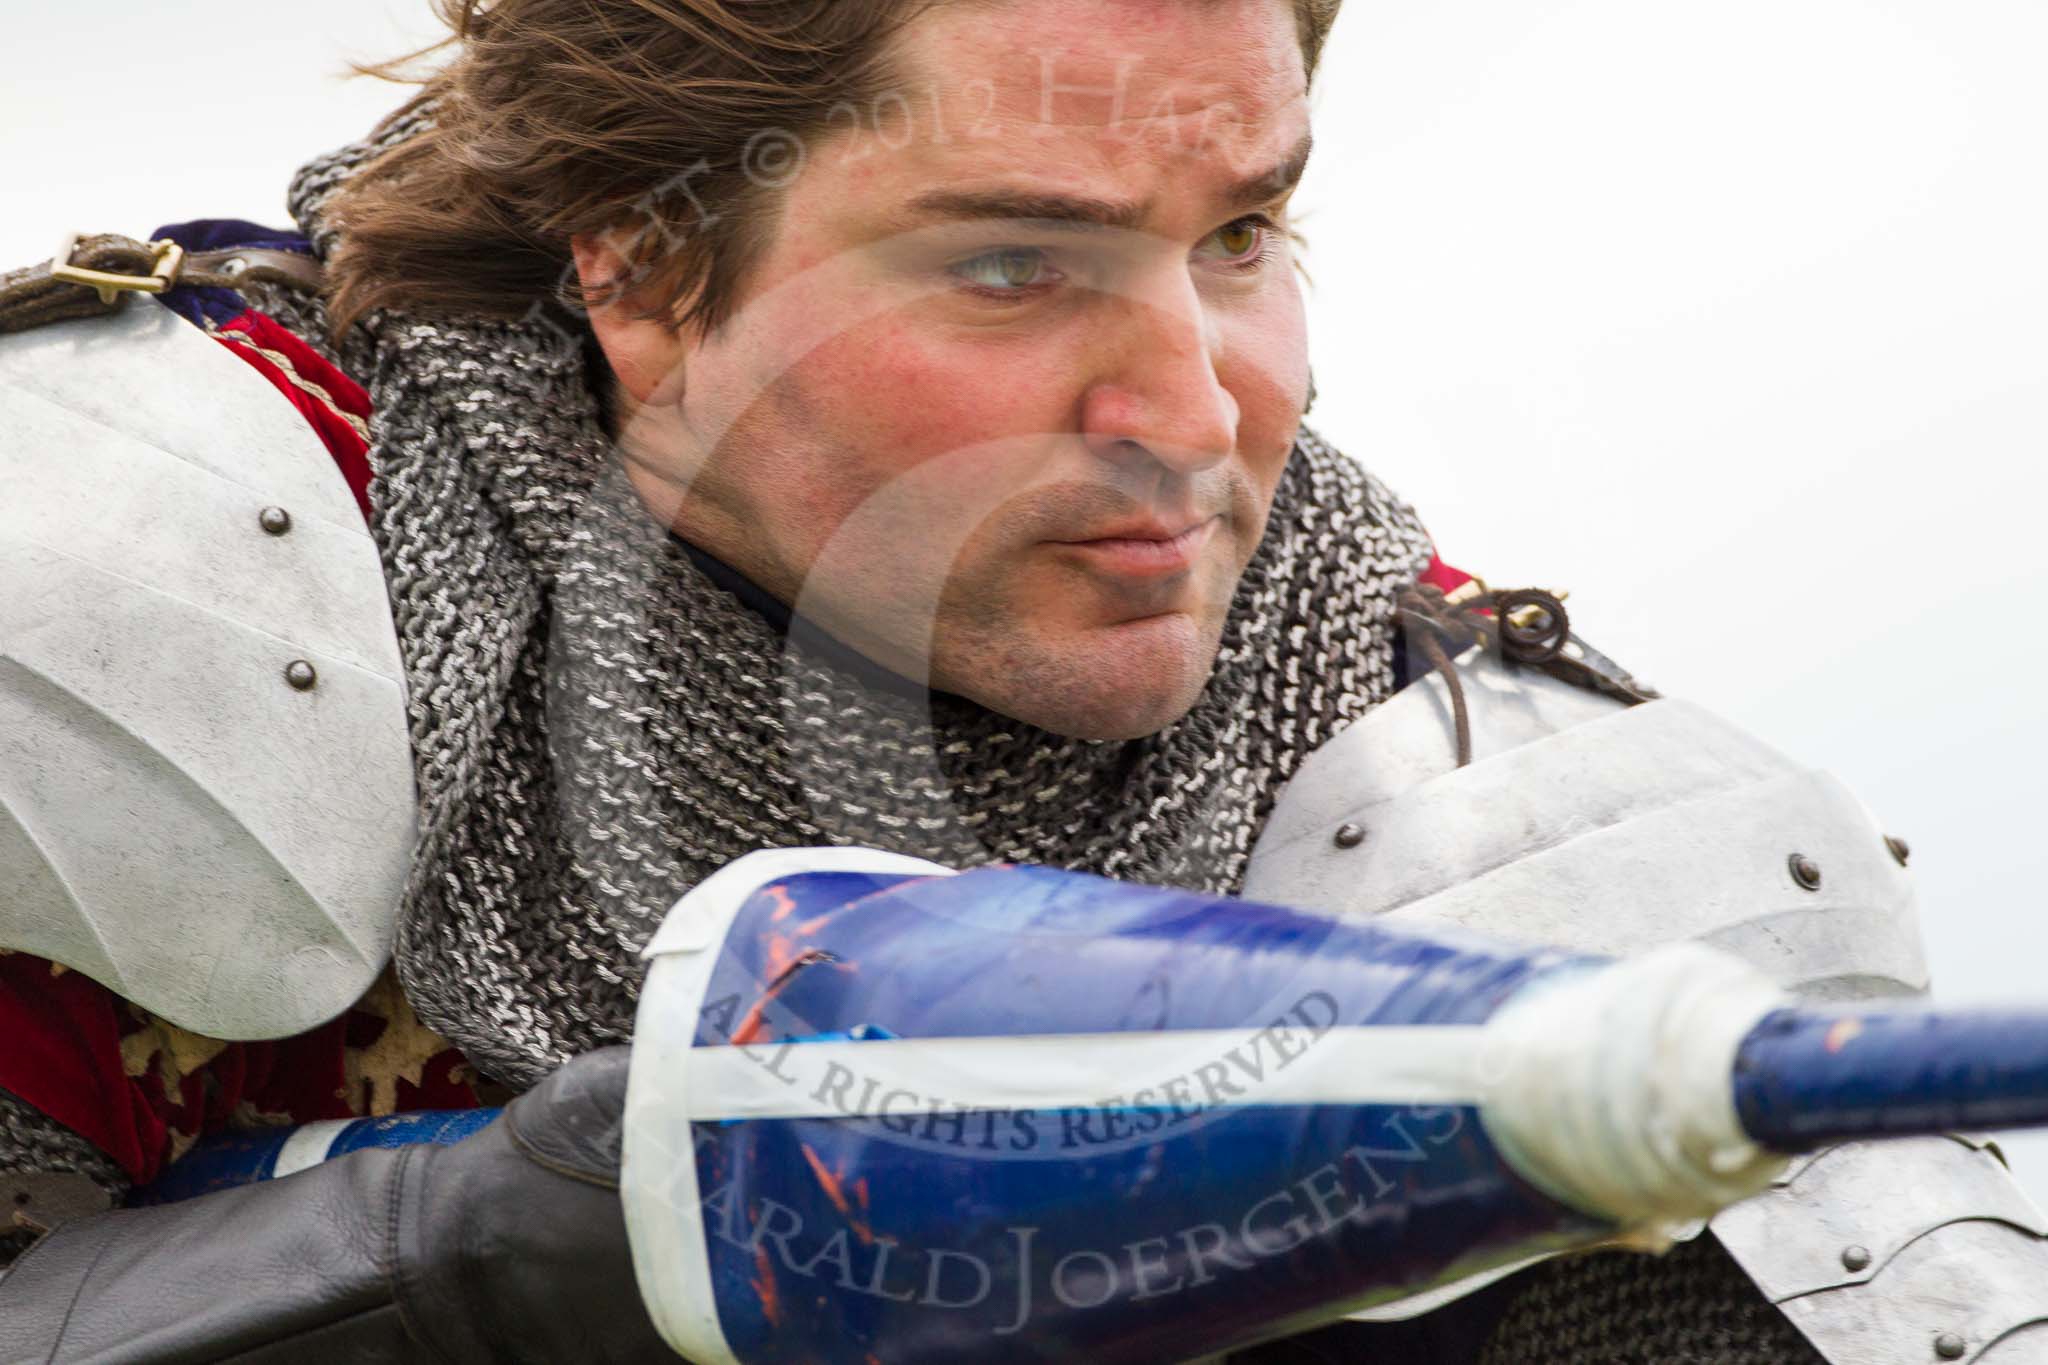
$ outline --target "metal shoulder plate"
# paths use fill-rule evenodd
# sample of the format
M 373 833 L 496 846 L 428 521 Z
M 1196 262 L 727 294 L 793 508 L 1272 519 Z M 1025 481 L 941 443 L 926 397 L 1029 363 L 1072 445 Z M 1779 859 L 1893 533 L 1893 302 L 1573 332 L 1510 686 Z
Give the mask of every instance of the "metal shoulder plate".
M 0 712 L 0 947 L 52 958 L 191 1032 L 229 1040 L 291 1036 L 338 1014 L 362 995 L 388 958 L 413 829 L 412 778 L 400 664 L 378 558 L 348 489 L 320 440 L 256 371 L 154 301 L 132 297 L 114 314 L 0 337 Z
M 1349 914 L 1388 914 L 1595 953 L 1625 955 L 1678 939 L 1700 939 L 1732 952 L 1809 999 L 1921 992 L 1928 983 L 1909 876 L 1862 805 L 1836 779 L 1798 766 L 1744 731 L 1685 701 L 1656 700 L 1634 705 L 1469 650 L 1456 663 L 1470 711 L 1474 762 L 1459 769 L 1446 683 L 1433 672 L 1346 729 L 1309 757 L 1283 792 L 1251 857 L 1244 892 L 1249 897 Z
M 1453 925 L 1602 955 L 1636 953 L 1675 939 L 1702 939 L 1746 959 L 1777 982 L 1811 1000 L 1922 993 L 1928 984 L 1910 876 L 1870 814 L 1836 780 L 1805 768 L 1692 703 L 1662 699 L 1635 704 L 1470 650 L 1455 662 L 1469 709 L 1473 762 L 1460 768 L 1448 687 L 1435 672 L 1344 730 L 1305 762 L 1283 791 L 1253 853 L 1243 892 L 1252 899 Z M 1895 1213 L 1900 1250 L 1880 1261 L 1886 1238 L 1869 1207 L 1840 1207 L 1842 1193 L 1777 1191 L 1735 1208 L 1712 1225 L 1730 1251 L 1777 1300 L 1778 1274 L 1758 1257 L 1839 1257 L 1853 1241 L 1872 1251 L 1874 1267 L 1896 1261 L 1900 1271 L 1875 1291 L 1919 1323 L 1942 1315 L 1908 1305 L 1905 1273 L 1915 1266 L 1911 1232 L 1954 1218 L 1959 1231 L 1929 1244 L 1933 1261 L 1976 1241 L 2008 1240 L 2031 1256 L 2044 1248 L 2025 1222 L 1986 1222 L 1982 1210 L 2026 1205 L 2001 1168 L 1994 1195 L 1982 1157 L 1943 1141 L 1875 1146 L 1859 1159 L 1918 1189 Z M 1403 1318 L 1452 1300 L 1488 1282 L 1476 1276 L 1361 1316 Z M 1783 1295 L 1785 1310 L 1818 1341 L 1823 1287 L 1818 1281 Z M 1935 1328 L 1916 1339 L 1916 1355 L 1860 1355 L 1857 1347 L 1822 1346 L 1831 1361 L 1933 1360 Z M 1953 1148 L 1963 1159 L 1933 1167 L 1924 1154 Z M 1826 1174 L 1840 1159 L 1834 1153 L 1808 1169 Z M 1953 1312 L 1956 1332 L 1978 1320 Z

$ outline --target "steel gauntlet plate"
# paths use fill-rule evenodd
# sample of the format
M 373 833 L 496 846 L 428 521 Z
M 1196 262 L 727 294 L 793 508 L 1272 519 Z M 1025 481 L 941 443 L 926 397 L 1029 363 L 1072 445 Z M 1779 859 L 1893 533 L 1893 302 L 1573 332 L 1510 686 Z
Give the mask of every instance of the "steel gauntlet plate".
M 2010 1175 L 1995 1148 L 1988 1144 L 1958 1137 L 1843 1144 L 1798 1163 L 1769 1191 L 1723 1212 L 1710 1225 L 1732 1256 L 1824 1356 L 1840 1365 L 1883 1365 L 1951 1361 L 2009 1365 L 2048 1360 L 2048 1222 Z

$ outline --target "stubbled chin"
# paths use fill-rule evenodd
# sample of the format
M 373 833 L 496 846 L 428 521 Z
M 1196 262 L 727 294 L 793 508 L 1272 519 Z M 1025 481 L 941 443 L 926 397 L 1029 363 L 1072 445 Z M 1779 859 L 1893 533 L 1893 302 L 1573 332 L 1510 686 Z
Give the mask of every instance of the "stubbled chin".
M 1086 628 L 1044 648 L 1038 659 L 1016 659 L 978 698 L 984 706 L 1055 733 L 1090 740 L 1128 740 L 1157 733 L 1183 716 L 1198 698 L 1215 662 L 1216 630 L 1183 611 Z

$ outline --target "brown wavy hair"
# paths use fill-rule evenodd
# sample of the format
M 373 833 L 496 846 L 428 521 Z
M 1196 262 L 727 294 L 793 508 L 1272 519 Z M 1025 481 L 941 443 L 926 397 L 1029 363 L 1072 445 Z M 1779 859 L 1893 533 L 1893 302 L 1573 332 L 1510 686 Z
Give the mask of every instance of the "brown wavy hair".
M 713 329 L 729 315 L 739 283 L 772 231 L 777 158 L 826 130 L 835 111 L 868 106 L 887 89 L 889 38 L 919 13 L 952 0 L 431 0 L 451 35 L 423 52 L 359 71 L 423 87 L 387 124 L 431 106 L 431 124 L 354 175 L 326 209 L 343 238 L 328 266 L 329 313 L 338 334 L 372 308 L 510 320 L 552 300 L 574 309 L 613 301 L 584 295 L 575 281 L 569 245 L 572 236 L 609 232 L 630 266 L 624 282 L 645 313 Z M 1341 0 L 1292 0 L 1311 75 Z M 449 59 L 424 77 L 410 74 L 415 64 L 447 51 Z

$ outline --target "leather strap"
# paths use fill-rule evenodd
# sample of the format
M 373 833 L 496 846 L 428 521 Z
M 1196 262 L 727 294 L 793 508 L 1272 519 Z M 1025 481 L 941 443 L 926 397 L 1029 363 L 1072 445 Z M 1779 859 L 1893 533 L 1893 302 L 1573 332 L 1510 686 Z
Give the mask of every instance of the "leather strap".
M 53 261 L 0 274 L 0 335 L 67 320 L 108 315 L 121 306 L 118 293 L 110 301 L 92 286 L 52 277 Z M 305 292 L 318 292 L 323 273 L 320 262 L 309 255 L 267 248 L 242 248 L 188 254 L 171 273 L 169 285 L 234 288 L 247 282 L 275 284 Z M 152 245 L 110 233 L 78 238 L 68 264 L 90 270 L 147 280 L 155 272 L 158 254 Z
M 314 294 L 322 288 L 323 270 L 321 262 L 310 254 L 267 248 L 239 248 L 188 254 L 181 283 L 233 287 L 239 282 L 276 284 Z

